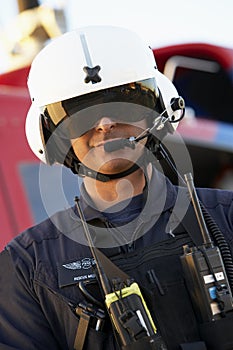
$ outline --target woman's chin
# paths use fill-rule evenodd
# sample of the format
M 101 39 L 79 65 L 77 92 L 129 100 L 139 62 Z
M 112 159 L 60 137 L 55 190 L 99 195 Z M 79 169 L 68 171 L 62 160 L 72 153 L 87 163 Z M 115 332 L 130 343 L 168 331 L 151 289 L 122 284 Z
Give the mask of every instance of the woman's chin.
M 134 163 L 131 161 L 124 159 L 113 159 L 106 162 L 100 166 L 98 167 L 96 167 L 96 165 L 91 166 L 89 165 L 90 168 L 98 172 L 110 175 L 115 174 L 117 174 L 125 171 L 129 169 L 133 166 Z

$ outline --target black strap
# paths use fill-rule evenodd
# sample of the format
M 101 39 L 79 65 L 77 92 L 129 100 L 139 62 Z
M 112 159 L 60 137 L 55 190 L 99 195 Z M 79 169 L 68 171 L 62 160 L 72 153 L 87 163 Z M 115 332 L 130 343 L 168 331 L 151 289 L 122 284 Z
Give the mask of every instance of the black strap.
M 174 216 L 178 218 L 178 221 L 182 224 L 185 229 L 185 230 L 189 235 L 196 247 L 203 245 L 203 239 L 201 231 L 192 203 L 188 200 L 189 196 L 187 188 L 180 188 L 179 191 L 179 205 L 173 213 Z M 185 213 L 185 215 L 182 214 Z M 187 207 L 188 204 L 188 209 Z
M 182 221 L 182 223 L 193 242 L 197 247 L 203 245 L 203 240 L 201 232 L 196 216 L 193 206 L 192 207 L 191 203 Z
M 102 252 L 97 248 L 94 248 L 99 261 L 106 275 L 110 281 L 114 279 L 116 276 L 122 280 L 124 282 L 130 280 L 130 277 L 116 265 Z
M 129 175 L 139 169 L 140 166 L 137 164 L 136 163 L 131 166 L 128 170 L 115 174 L 106 174 L 98 172 L 95 171 L 85 166 L 84 164 L 80 163 L 74 163 L 75 167 L 73 167 L 73 172 L 77 173 L 78 175 L 82 177 L 87 176 L 103 182 L 107 182 L 111 180 L 120 178 L 125 177 Z

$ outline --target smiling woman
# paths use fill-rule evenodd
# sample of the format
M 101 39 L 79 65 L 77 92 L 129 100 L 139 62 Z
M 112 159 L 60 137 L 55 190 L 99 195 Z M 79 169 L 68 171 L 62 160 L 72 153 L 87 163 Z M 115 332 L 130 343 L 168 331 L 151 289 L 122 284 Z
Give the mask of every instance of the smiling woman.
M 94 350 L 137 349 L 147 350 L 158 349 L 178 350 L 177 348 L 223 350 L 233 347 L 233 309 L 232 305 L 233 277 L 232 240 L 233 196 L 231 192 L 203 188 L 192 190 L 192 166 L 185 145 L 181 139 L 182 153 L 177 155 L 176 149 L 167 148 L 172 158 L 166 152 L 168 136 L 172 137 L 184 114 L 185 105 L 171 81 L 158 71 L 152 49 L 136 34 L 124 28 L 109 26 L 91 26 L 75 29 L 50 42 L 33 60 L 28 77 L 28 85 L 31 99 L 26 122 L 26 134 L 29 145 L 39 160 L 49 165 L 58 163 L 65 166 L 82 179 L 79 194 L 74 206 L 62 209 L 15 237 L 0 254 L 0 348 L 26 350 Z M 49 203 L 58 199 L 60 192 L 60 182 L 54 177 L 51 183 L 45 173 L 39 189 Z M 179 182 L 176 186 L 164 174 L 160 161 L 165 159 L 176 173 Z M 8 127 L 12 135 L 2 135 L 4 150 L 11 141 L 13 158 L 17 156 L 13 127 Z M 20 200 L 17 204 L 18 212 L 24 211 L 24 204 Z M 203 234 L 203 220 L 207 227 L 209 240 Z M 4 169 L 8 167 L 8 159 L 4 152 Z M 210 276 L 221 276 L 221 286 L 217 280 Z M 209 283 L 203 283 L 203 269 L 206 278 Z M 200 197 L 202 205 L 196 209 Z M 74 192 L 79 184 L 74 183 Z

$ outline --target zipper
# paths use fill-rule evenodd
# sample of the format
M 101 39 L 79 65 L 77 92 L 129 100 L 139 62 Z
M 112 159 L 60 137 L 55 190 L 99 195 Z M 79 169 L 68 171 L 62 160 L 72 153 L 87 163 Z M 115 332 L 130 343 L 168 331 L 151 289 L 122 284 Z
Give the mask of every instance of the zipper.
M 117 244 L 118 242 L 119 246 L 120 247 L 122 246 L 122 238 L 123 238 L 125 242 L 123 244 L 126 245 L 127 245 L 127 239 L 121 230 L 116 226 L 110 222 L 106 219 L 104 220 L 103 221 L 103 222 L 105 225 L 107 229 L 112 230 L 110 229 L 116 230 L 119 234 L 120 232 L 121 237 L 121 241 L 117 240 L 117 236 L 115 235 L 113 236 Z
M 107 220 L 104 220 L 104 222 L 107 228 L 110 229 L 114 229 L 121 234 L 121 238 L 122 236 L 125 240 L 125 242 L 124 246 L 126 246 L 127 253 L 131 253 L 131 252 L 135 251 L 135 242 L 136 238 L 138 235 L 144 223 L 143 219 L 142 221 L 141 219 L 138 225 L 132 236 L 131 242 L 129 244 L 127 239 L 121 230 L 116 226 Z M 117 242 L 117 239 L 116 242 L 120 244 L 119 248 L 120 247 L 122 246 L 122 240 L 121 242 Z M 115 237 L 114 237 L 115 239 L 117 238 Z
M 142 226 L 143 226 L 144 222 L 143 220 L 140 220 L 140 222 L 133 234 L 132 240 L 131 243 L 130 243 L 127 245 L 127 249 L 128 253 L 135 251 L 135 242 L 136 238 L 141 230 Z

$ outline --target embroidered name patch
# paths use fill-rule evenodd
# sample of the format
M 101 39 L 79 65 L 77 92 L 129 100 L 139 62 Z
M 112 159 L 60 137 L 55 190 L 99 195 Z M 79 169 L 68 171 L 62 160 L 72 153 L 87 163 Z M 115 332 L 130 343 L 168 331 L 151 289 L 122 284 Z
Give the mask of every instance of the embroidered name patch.
M 81 281 L 83 281 L 89 279 L 94 279 L 95 275 L 93 271 L 93 267 L 95 266 L 95 261 L 94 259 L 89 257 L 85 257 L 71 262 L 66 262 L 58 266 L 58 280 L 59 286 L 60 288 L 74 284 L 76 284 Z

